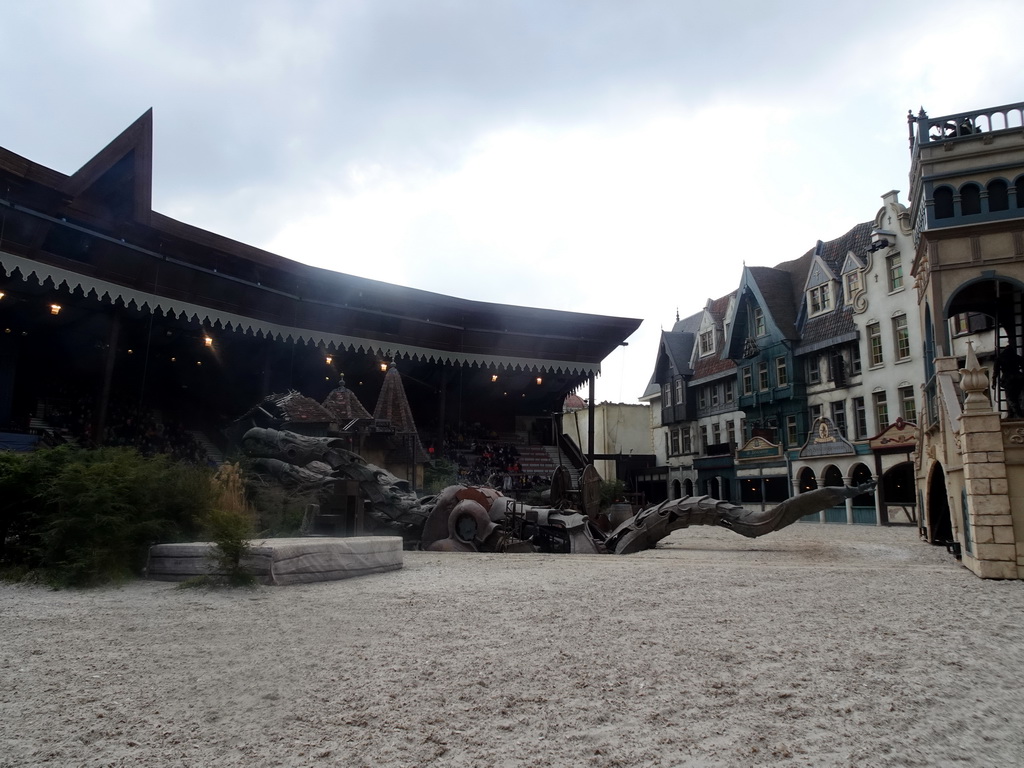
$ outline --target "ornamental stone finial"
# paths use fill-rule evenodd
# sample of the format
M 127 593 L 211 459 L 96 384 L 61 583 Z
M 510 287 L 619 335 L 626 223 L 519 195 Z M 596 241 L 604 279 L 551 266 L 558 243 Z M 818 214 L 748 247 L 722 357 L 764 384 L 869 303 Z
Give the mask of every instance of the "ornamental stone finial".
M 958 371 L 961 375 L 960 386 L 965 393 L 964 410 L 973 412 L 989 410 L 990 406 L 988 399 L 985 394 L 988 388 L 988 372 L 986 368 L 980 365 L 971 341 L 967 341 L 967 351 L 965 363 L 965 367 Z

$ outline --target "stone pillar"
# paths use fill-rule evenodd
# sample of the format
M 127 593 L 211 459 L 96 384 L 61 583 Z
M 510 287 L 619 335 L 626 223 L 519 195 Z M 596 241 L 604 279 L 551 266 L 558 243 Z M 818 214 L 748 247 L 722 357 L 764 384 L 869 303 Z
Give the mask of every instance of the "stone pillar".
M 845 503 L 847 522 L 848 525 L 854 525 L 853 498 L 846 498 Z M 851 481 L 849 477 L 844 477 L 844 487 L 851 487 Z
M 978 364 L 973 348 L 969 347 L 965 368 L 961 370 L 961 387 L 965 393 L 964 411 L 960 418 L 961 446 L 967 507 L 965 516 L 960 499 L 952 499 L 954 516 L 966 517 L 964 523 L 969 529 L 961 532 L 962 562 L 977 575 L 984 578 L 1019 578 L 1017 563 L 1017 547 L 1011 511 L 1000 415 L 994 411 L 985 393 L 988 388 L 987 370 Z

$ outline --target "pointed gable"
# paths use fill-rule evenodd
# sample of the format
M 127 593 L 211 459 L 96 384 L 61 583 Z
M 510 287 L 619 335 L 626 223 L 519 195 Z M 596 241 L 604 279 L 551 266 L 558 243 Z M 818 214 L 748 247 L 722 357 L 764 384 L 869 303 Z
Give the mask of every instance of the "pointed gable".
M 116 218 L 127 218 L 144 223 L 149 223 L 152 203 L 152 162 L 153 150 L 152 127 L 152 110 L 151 108 L 64 182 L 62 189 L 72 200 L 70 207 L 105 213 Z
M 866 263 L 862 258 L 852 251 L 848 251 L 847 255 L 840 270 L 840 275 L 845 275 L 853 271 L 866 269 Z
M 757 355 L 757 341 L 750 337 L 751 318 L 758 309 L 762 312 L 766 326 L 766 335 L 792 340 L 797 339 L 796 321 L 798 312 L 793 289 L 792 266 L 804 263 L 804 258 L 773 268 L 744 266 L 741 282 L 731 309 L 723 355 L 736 359 Z
M 658 352 L 655 369 L 655 381 L 659 384 L 664 384 L 669 382 L 674 375 L 687 376 L 693 373 L 690 362 L 695 342 L 695 334 L 688 332 L 662 332 Z

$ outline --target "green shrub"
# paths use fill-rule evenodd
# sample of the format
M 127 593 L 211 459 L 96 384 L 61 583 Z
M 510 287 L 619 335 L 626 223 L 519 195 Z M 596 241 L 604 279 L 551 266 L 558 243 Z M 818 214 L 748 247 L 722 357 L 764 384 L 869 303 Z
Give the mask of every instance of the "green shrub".
M 0 464 L 0 493 L 4 494 L 5 537 L 4 565 L 42 571 L 46 580 L 56 586 L 85 586 L 126 579 L 142 572 L 150 544 L 194 538 L 213 498 L 207 470 L 172 462 L 166 457 L 147 458 L 130 448 L 77 449 L 64 447 L 37 451 Z M 6 493 L 13 482 L 20 485 L 9 499 Z
M 210 510 L 205 519 L 205 530 L 210 541 L 216 545 L 216 565 L 215 574 L 209 581 L 230 586 L 253 586 L 257 579 L 243 564 L 243 559 L 251 550 L 250 538 L 253 534 L 251 517 L 244 512 L 234 509 L 217 509 Z

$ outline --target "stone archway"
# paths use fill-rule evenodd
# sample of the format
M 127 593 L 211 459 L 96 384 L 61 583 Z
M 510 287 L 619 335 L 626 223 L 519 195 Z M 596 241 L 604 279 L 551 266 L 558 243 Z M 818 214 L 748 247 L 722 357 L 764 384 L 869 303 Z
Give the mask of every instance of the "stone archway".
M 928 485 L 926 521 L 927 523 L 928 541 L 933 544 L 950 547 L 955 542 L 952 529 L 952 525 L 944 470 L 941 464 L 937 463 L 932 468 Z

